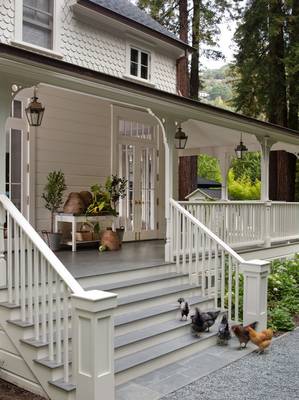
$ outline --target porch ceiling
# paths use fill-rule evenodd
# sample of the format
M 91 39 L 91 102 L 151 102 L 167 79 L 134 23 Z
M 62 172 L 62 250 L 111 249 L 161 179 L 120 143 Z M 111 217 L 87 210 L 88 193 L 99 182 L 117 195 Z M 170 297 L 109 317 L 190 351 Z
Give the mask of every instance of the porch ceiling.
M 232 155 L 236 146 L 240 141 L 240 134 L 242 131 L 242 139 L 249 151 L 260 151 L 260 144 L 257 139 L 256 135 L 247 133 L 238 129 L 233 129 L 205 122 L 192 119 L 187 121 L 182 124 L 182 128 L 188 136 L 187 144 L 185 150 L 180 151 L 180 155 L 196 155 L 200 153 L 206 153 L 218 157 L 224 152 Z M 299 153 L 299 143 L 296 145 L 280 141 L 273 145 L 272 150 L 285 150 L 295 154 Z
M 52 85 L 105 99 L 114 104 L 127 106 L 146 111 L 150 110 L 161 119 L 170 119 L 179 122 L 185 122 L 184 126 L 190 137 L 188 147 L 197 148 L 206 147 L 214 147 L 219 148 L 224 146 L 233 147 L 239 142 L 241 131 L 244 136 L 244 141 L 250 149 L 258 149 L 259 144 L 254 135 L 261 137 L 268 136 L 277 143 L 274 147 L 287 149 L 286 143 L 288 143 L 288 148 L 295 152 L 299 151 L 299 133 L 291 130 L 266 123 L 198 102 L 136 83 L 131 82 L 67 63 L 49 56 L 33 53 L 23 49 L 19 49 L 8 45 L 0 44 L 0 68 L 1 78 L 11 82 L 23 84 L 25 86 L 41 83 Z

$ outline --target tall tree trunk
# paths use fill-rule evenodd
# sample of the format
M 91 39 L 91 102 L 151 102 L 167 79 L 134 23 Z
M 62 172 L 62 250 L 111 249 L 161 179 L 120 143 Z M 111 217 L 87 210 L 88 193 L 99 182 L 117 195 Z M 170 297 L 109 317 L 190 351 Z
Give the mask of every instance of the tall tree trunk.
M 197 156 L 189 156 L 187 157 L 180 157 L 179 162 L 179 200 L 184 201 L 187 195 L 193 192 L 197 187 Z
M 268 116 L 269 122 L 287 127 L 288 126 L 287 115 L 287 94 L 286 71 L 284 62 L 285 52 L 284 29 L 284 16 L 282 10 L 283 7 L 282 0 L 269 0 L 269 64 L 270 72 L 268 106 Z
M 193 8 L 192 31 L 192 45 L 195 50 L 192 54 L 191 63 L 190 87 L 190 97 L 194 99 L 198 100 L 200 84 L 199 75 L 199 56 L 200 34 L 200 18 L 201 0 L 193 0 Z
M 179 94 L 185 97 L 189 97 L 189 85 L 188 62 L 188 55 L 186 54 L 177 60 L 177 89 Z M 188 43 L 188 0 L 179 0 L 179 29 L 180 39 L 187 43 Z
M 291 18 L 289 23 L 290 37 L 290 52 L 289 59 L 290 57 L 289 76 L 290 76 L 289 81 L 289 128 L 296 130 L 298 130 L 299 126 L 298 120 L 299 102 L 299 74 L 298 65 L 299 55 L 297 55 L 299 44 L 299 0 L 292 0 L 292 13 Z

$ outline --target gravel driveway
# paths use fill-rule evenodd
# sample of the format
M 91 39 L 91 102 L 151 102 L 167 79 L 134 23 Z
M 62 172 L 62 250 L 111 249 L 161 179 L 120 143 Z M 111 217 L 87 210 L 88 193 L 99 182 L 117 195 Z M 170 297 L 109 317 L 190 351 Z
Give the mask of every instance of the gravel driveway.
M 287 335 L 277 338 L 268 352 L 262 355 L 253 353 L 228 366 L 194 382 L 162 398 L 162 400 L 255 400 L 292 400 L 299 399 L 299 328 Z

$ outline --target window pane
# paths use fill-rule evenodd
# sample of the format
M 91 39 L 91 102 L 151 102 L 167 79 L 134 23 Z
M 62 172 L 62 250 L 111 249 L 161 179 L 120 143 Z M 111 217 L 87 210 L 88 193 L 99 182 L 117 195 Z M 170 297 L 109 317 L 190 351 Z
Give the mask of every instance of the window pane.
M 23 41 L 39 46 L 47 48 L 52 48 L 52 36 L 53 14 L 53 0 L 24 0 L 23 7 Z
M 12 184 L 11 189 L 11 200 L 18 209 L 21 210 L 21 185 L 19 184 Z
M 142 65 L 141 68 L 141 78 L 144 79 L 148 79 L 148 67 L 146 67 Z
M 12 129 L 11 132 L 11 175 L 10 177 L 11 183 L 21 183 L 21 174 L 22 166 L 21 162 L 22 136 L 22 131 Z
M 143 53 L 142 51 L 141 56 L 141 64 L 145 66 L 148 66 L 148 55 L 147 53 Z
M 138 76 L 138 64 L 132 62 L 131 64 L 130 73 L 130 74 L 134 76 Z
M 131 62 L 138 63 L 138 50 L 134 49 L 131 49 Z
M 22 102 L 18 100 L 13 100 L 12 105 L 12 107 L 11 116 L 15 118 L 22 118 Z

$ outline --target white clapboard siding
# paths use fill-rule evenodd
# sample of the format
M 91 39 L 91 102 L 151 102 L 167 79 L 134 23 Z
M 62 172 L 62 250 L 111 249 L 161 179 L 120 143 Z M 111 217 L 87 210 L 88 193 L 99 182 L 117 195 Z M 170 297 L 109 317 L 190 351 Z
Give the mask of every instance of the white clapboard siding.
M 111 113 L 110 104 L 99 99 L 49 86 L 42 85 L 39 90 L 39 97 L 46 108 L 42 126 L 36 129 L 36 152 L 35 156 L 36 168 L 35 182 L 36 224 L 37 231 L 49 227 L 49 213 L 45 210 L 41 195 L 44 189 L 47 175 L 51 171 L 60 169 L 64 172 L 68 188 L 65 194 L 65 199 L 69 192 L 87 190 L 95 183 L 104 183 L 106 178 L 111 172 L 111 134 L 110 117 Z

